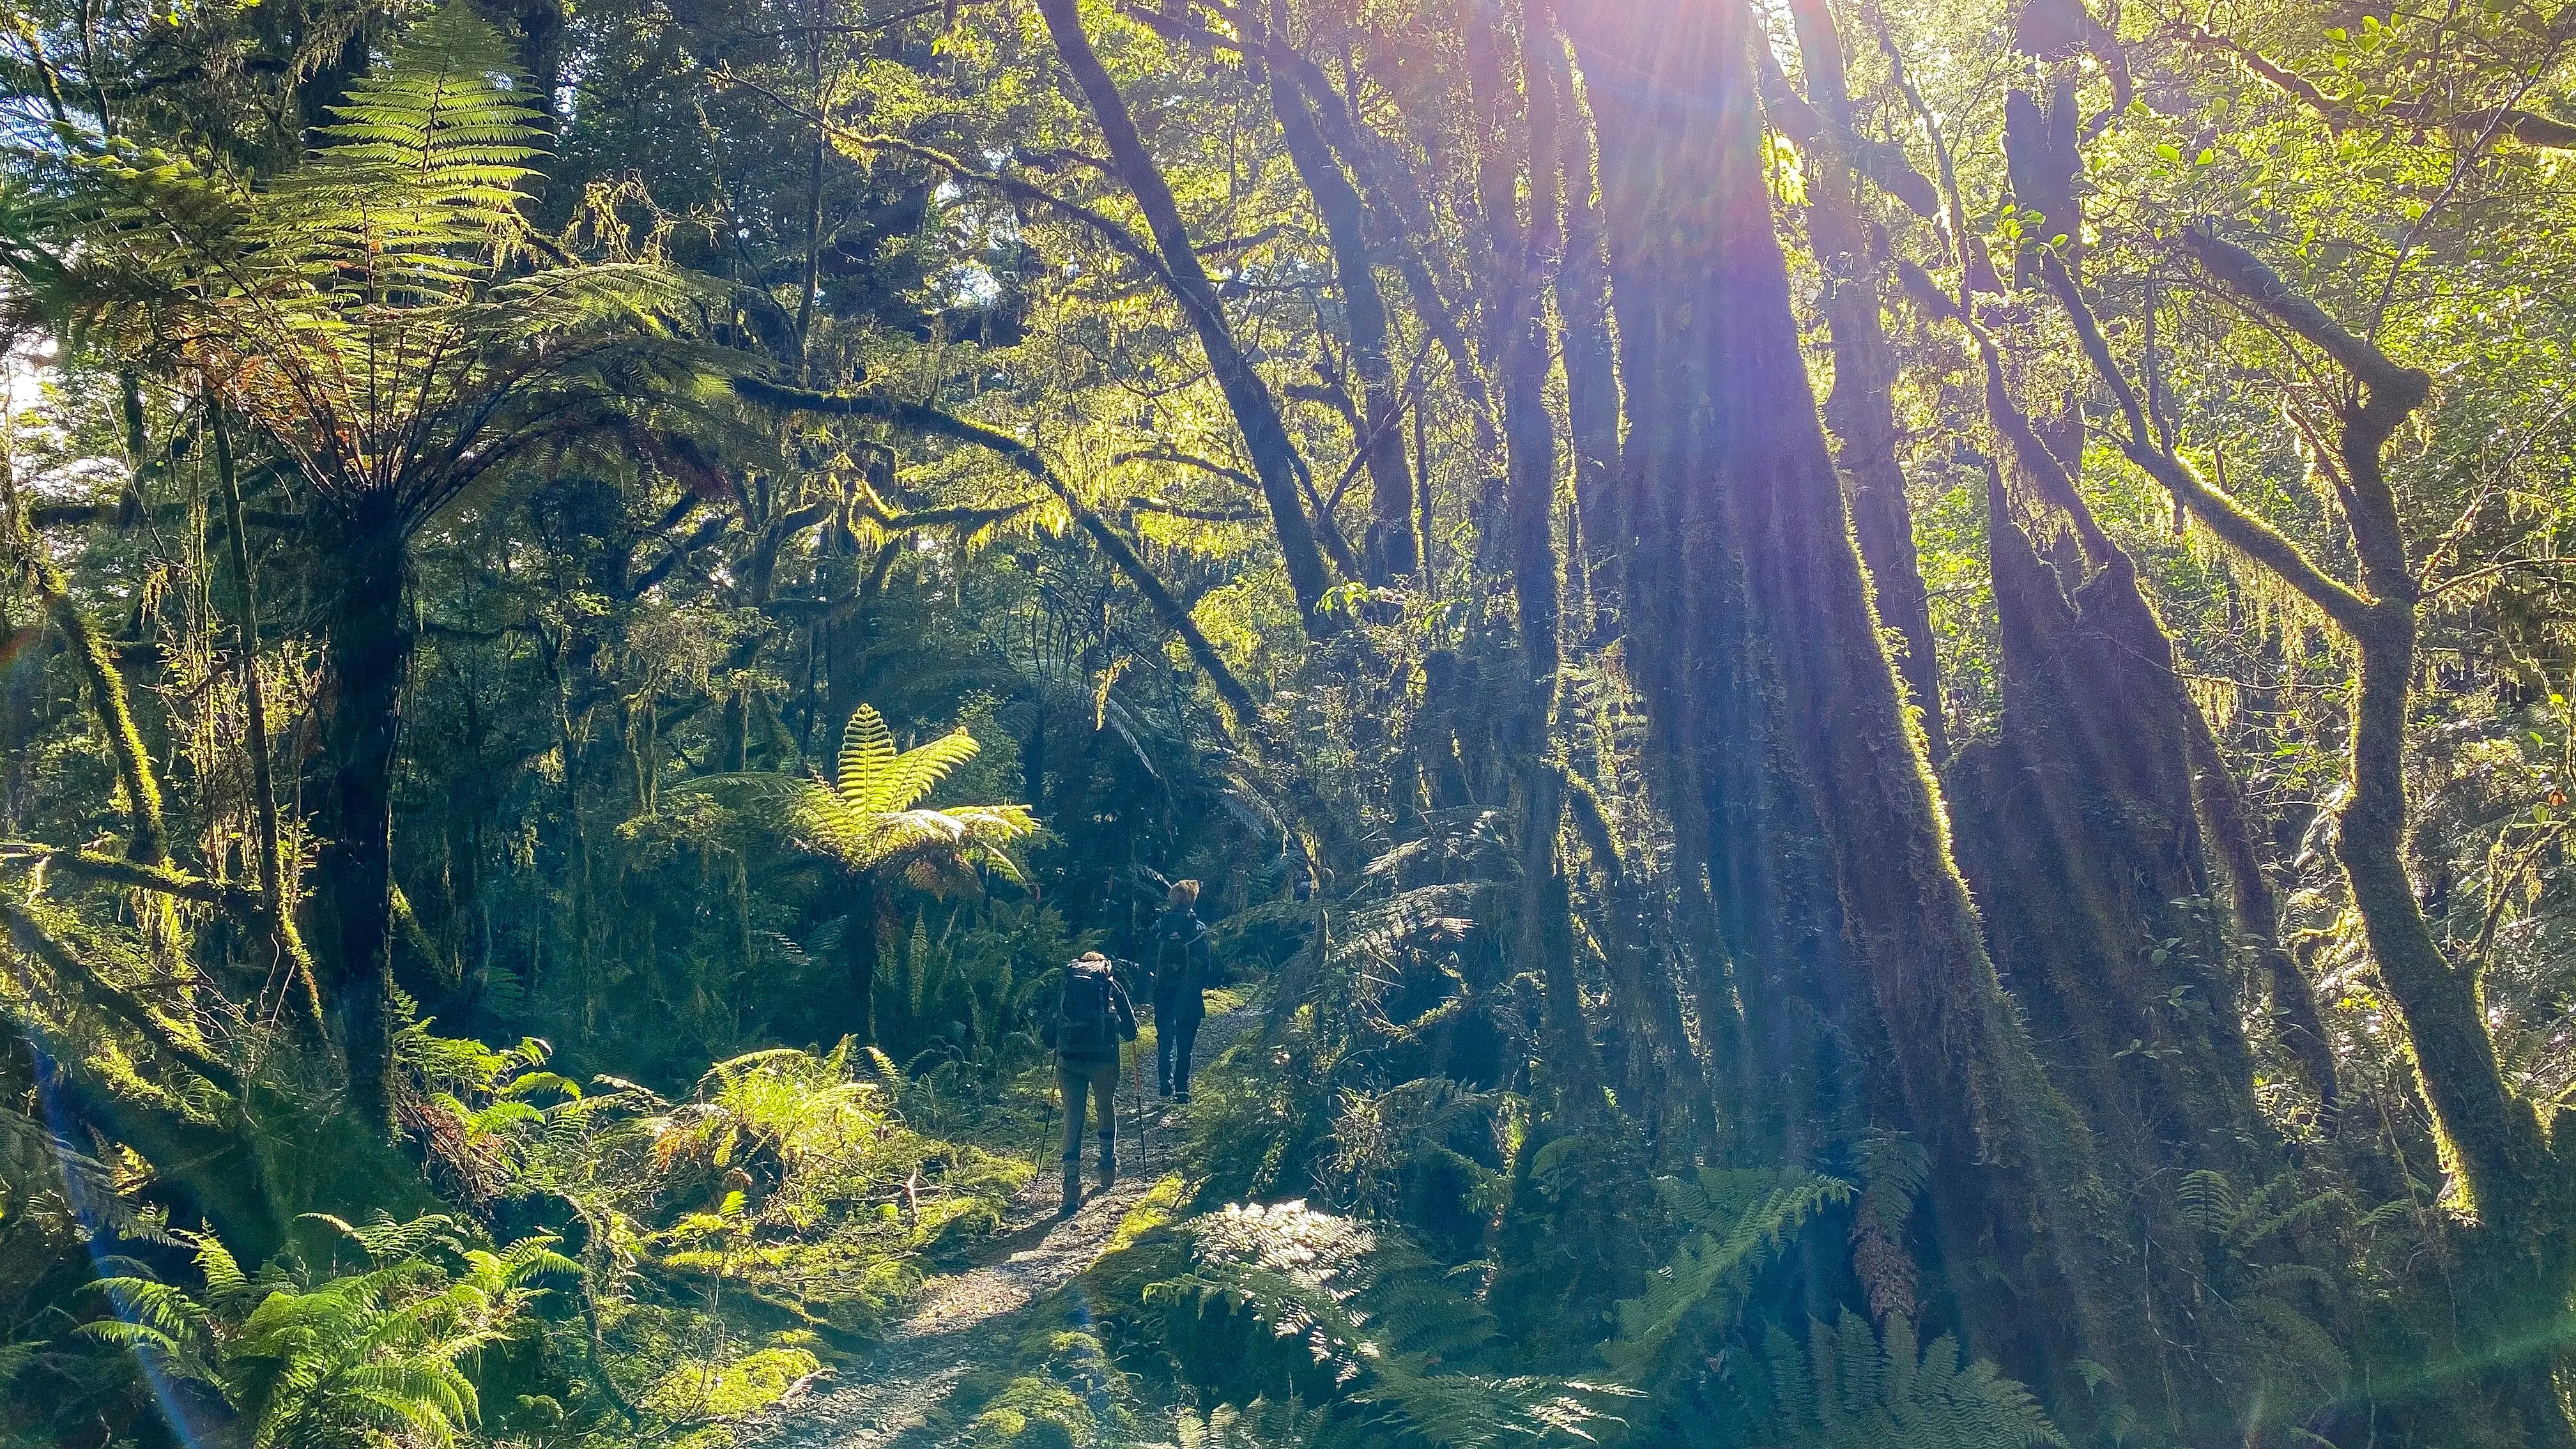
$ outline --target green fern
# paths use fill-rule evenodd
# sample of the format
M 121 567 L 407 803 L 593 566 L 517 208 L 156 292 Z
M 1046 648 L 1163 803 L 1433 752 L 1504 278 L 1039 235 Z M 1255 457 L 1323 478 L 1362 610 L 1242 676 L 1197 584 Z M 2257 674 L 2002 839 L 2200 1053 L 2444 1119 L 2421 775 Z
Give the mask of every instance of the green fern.
M 1945 1334 L 1919 1351 L 1911 1322 L 1900 1316 L 1888 1318 L 1883 1339 L 1858 1315 L 1846 1310 L 1835 1327 L 1813 1321 L 1805 1350 L 1775 1324 L 1766 1336 L 1774 1387 L 1773 1442 L 1781 1449 L 1881 1449 L 1894 1444 L 1913 1449 L 2030 1449 L 2067 1444 L 2026 1388 L 1984 1361 L 1967 1362 L 1955 1339 Z
M 861 1078 L 853 1061 L 858 1049 L 846 1039 L 825 1055 L 784 1048 L 751 1052 L 713 1065 L 699 1082 L 695 1100 L 650 1123 L 657 1158 L 666 1165 L 691 1156 L 721 1167 L 733 1164 L 745 1149 L 756 1147 L 773 1155 L 788 1171 L 808 1160 L 846 1155 L 881 1137 L 895 1120 L 887 1092 L 876 1083 Z
M 307 1286 L 276 1263 L 250 1275 L 212 1234 L 187 1235 L 206 1285 L 202 1297 L 140 1273 L 103 1278 L 97 1286 L 117 1309 L 115 1318 L 83 1326 L 85 1336 L 138 1353 L 170 1376 L 203 1384 L 239 1414 L 250 1449 L 386 1449 L 395 1445 L 447 1446 L 463 1441 L 479 1417 L 479 1399 L 469 1368 L 476 1354 L 522 1331 L 545 1276 L 578 1272 L 542 1235 L 495 1250 L 471 1246 L 460 1223 L 435 1214 L 402 1224 L 382 1216 L 360 1227 L 327 1217 L 308 1219 L 343 1236 L 366 1258 L 366 1268 Z
M 172 1242 L 162 1209 L 137 1203 L 126 1195 L 130 1185 L 116 1169 L 64 1141 L 49 1126 L 13 1108 L 0 1105 L 0 1211 L 14 1226 L 32 1224 L 41 1228 L 46 1237 L 67 1247 L 103 1225 L 128 1242 Z
M 2243 1379 L 2261 1386 L 2248 1397 L 2285 1418 L 2295 1418 L 2297 1405 L 2330 1401 L 2350 1390 L 2353 1366 L 2344 1344 L 2349 1336 L 2328 1325 L 2342 1322 L 2353 1292 L 2372 1270 L 2368 1249 L 2379 1227 L 2396 1219 L 2387 1207 L 2365 1214 L 2340 1185 L 2295 1169 L 2277 1173 L 2248 1191 L 2221 1170 L 2188 1172 L 2178 1183 L 2179 1210 L 2186 1225 L 2203 1236 L 2211 1254 L 2216 1305 L 2230 1312 L 2212 1323 L 2231 1347 L 2230 1364 Z M 2359 1245 L 2330 1270 L 2308 1262 L 2295 1237 L 2302 1231 L 2332 1232 L 2337 1243 Z
M 1020 871 L 1009 847 L 1037 836 L 1040 828 L 1026 805 L 1007 803 L 939 808 L 920 804 L 952 770 L 981 752 L 972 734 L 962 729 L 906 752 L 898 750 L 886 722 L 872 707 L 862 704 L 847 723 L 833 777 L 761 773 L 706 776 L 689 783 L 692 790 L 734 792 L 769 815 L 773 823 L 799 845 L 862 877 L 901 875 L 917 886 L 937 892 L 955 888 L 972 867 L 990 867 L 1016 879 Z
M 909 751 L 898 751 L 886 724 L 873 708 L 862 704 L 847 724 L 834 778 L 799 782 L 793 794 L 792 818 L 802 843 L 860 873 L 900 863 L 912 871 L 933 876 L 956 863 L 987 864 L 1015 877 L 1019 872 L 1005 846 L 1036 834 L 1036 821 L 1025 806 L 1012 803 L 926 809 L 919 803 L 955 768 L 980 752 L 973 735 L 961 729 Z
M 1655 1375 L 1667 1350 L 1691 1327 L 1721 1325 L 1735 1315 L 1755 1270 L 1818 1211 L 1851 1195 L 1851 1185 L 1836 1179 L 1795 1172 L 1707 1169 L 1693 1182 L 1662 1180 L 1677 1212 L 1695 1226 L 1668 1264 L 1657 1271 L 1647 1293 L 1619 1304 L 1619 1332 L 1602 1350 L 1614 1372 L 1627 1383 L 1645 1383 Z
M 256 186 L 212 151 L 178 153 L 70 132 L 13 159 L 55 175 L 59 185 L 10 193 L 0 234 L 44 240 L 0 246 L 18 320 L 170 364 L 251 418 L 314 488 L 331 497 L 391 495 L 414 526 L 492 467 L 528 447 L 626 427 L 625 400 L 696 373 L 696 354 L 672 339 L 660 315 L 701 286 L 650 260 L 577 261 L 538 239 L 524 213 L 543 138 L 540 113 L 511 69 L 508 44 L 462 0 L 453 0 L 415 23 L 352 88 L 314 153 L 271 185 Z
M 1458 1371 L 1455 1365 L 1491 1347 L 1492 1322 L 1465 1286 L 1395 1238 L 1354 1220 L 1292 1204 L 1230 1206 L 1189 1223 L 1181 1232 L 1191 1249 L 1188 1271 L 1143 1286 L 1143 1305 L 1161 1312 L 1164 1343 L 1225 1371 L 1229 1383 L 1259 1385 L 1254 1404 L 1309 1406 L 1291 1415 L 1304 1442 L 1319 1449 L 1387 1445 L 1445 1449 L 1589 1439 L 1613 1418 L 1607 1406 L 1632 1390 L 1573 1378 L 1493 1375 Z M 1236 1341 L 1246 1323 L 1268 1338 L 1276 1374 L 1240 1372 L 1265 1357 L 1261 1344 Z

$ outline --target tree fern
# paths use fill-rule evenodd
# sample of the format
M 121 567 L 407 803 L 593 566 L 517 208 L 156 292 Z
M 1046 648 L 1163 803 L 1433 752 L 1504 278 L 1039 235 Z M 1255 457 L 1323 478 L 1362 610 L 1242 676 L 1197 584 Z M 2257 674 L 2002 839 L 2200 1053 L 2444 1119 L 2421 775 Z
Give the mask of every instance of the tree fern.
M 802 843 L 862 873 L 893 863 L 946 865 L 950 860 L 993 865 L 1016 877 L 1018 867 L 1002 847 L 1036 833 L 1037 825 L 1025 806 L 1010 803 L 925 809 L 919 804 L 953 768 L 975 757 L 981 746 L 963 728 L 909 751 L 898 751 L 884 721 L 873 708 L 862 704 L 847 724 L 833 780 L 816 778 L 794 784 L 790 817 Z
M 909 751 L 898 751 L 888 726 L 873 707 L 862 704 L 845 727 L 835 786 L 838 796 L 855 809 L 871 812 L 893 812 L 911 809 L 946 777 L 950 771 L 977 756 L 981 745 L 963 728 Z
M 272 184 L 258 187 L 212 152 L 173 152 L 72 134 L 18 159 L 59 176 L 61 186 L 10 193 L 0 235 L 41 239 L 0 245 L 20 319 L 142 356 L 247 414 L 325 497 L 392 494 L 413 526 L 492 467 L 531 446 L 622 427 L 626 399 L 693 374 L 696 358 L 658 319 L 698 285 L 650 261 L 581 262 L 537 241 L 523 212 L 543 136 L 540 113 L 510 70 L 508 44 L 462 0 L 454 0 L 415 23 L 351 90 L 313 154 Z
M 1016 878 L 1019 868 L 1008 847 L 1038 834 L 1038 822 L 1025 805 L 1006 803 L 935 808 L 920 803 L 951 771 L 981 752 L 972 734 L 961 729 L 909 751 L 897 750 L 890 728 L 872 707 L 862 704 L 847 723 L 833 777 L 754 772 L 700 777 L 689 789 L 731 793 L 803 848 L 835 861 L 858 877 L 902 874 L 924 888 L 944 890 L 961 870 L 982 865 Z

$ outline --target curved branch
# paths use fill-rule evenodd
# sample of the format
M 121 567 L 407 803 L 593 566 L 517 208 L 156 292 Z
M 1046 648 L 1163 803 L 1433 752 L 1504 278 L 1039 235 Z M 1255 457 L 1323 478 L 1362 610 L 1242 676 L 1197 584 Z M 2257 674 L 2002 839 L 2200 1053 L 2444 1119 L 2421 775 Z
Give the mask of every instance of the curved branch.
M 877 419 L 908 431 L 970 444 L 991 451 L 1048 488 L 1146 601 L 1159 620 L 1180 637 L 1236 722 L 1247 726 L 1259 717 L 1256 702 L 1185 608 L 1135 552 L 1132 546 L 1078 496 L 1033 447 L 1003 432 L 922 404 L 861 394 L 825 393 L 785 386 L 750 377 L 733 378 L 733 390 L 748 401 L 777 410 Z
M 227 1092 L 238 1094 L 243 1080 L 238 1070 L 187 1041 L 129 991 L 105 979 L 66 944 L 53 936 L 18 903 L 0 894 L 0 930 L 19 951 L 47 967 L 79 998 L 142 1034 L 155 1049 Z
M 2372 602 L 2325 572 L 2298 544 L 2206 481 L 2177 454 L 2155 447 L 2136 392 L 2112 355 L 2095 316 L 2062 264 L 2051 253 L 2043 253 L 2040 272 L 2071 317 L 2089 361 L 2118 399 L 2129 424 L 2129 435 L 2117 440 L 2125 456 L 2185 502 L 2224 542 L 2269 569 L 2347 632 L 2358 634 L 2371 629 Z
M 2379 118 L 2395 119 L 2419 127 L 2460 129 L 2511 136 L 2524 145 L 2546 149 L 2576 149 L 2576 125 L 2515 107 L 2476 108 L 2447 116 L 2427 101 L 2397 101 L 2376 109 L 2367 116 L 2328 96 L 2312 81 L 2237 41 L 2193 24 L 2179 27 L 2181 38 L 2190 48 L 2221 51 L 2238 59 L 2258 78 L 2318 114 L 2336 131 Z

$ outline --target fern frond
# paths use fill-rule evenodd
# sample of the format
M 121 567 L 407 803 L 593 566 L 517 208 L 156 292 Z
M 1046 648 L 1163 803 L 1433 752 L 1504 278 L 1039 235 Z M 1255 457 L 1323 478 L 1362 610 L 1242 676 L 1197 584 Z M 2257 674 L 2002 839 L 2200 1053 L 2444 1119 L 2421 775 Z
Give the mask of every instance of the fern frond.
M 855 811 L 872 813 L 875 807 L 867 803 L 880 798 L 898 753 L 892 733 L 879 713 L 871 705 L 861 704 L 846 724 L 838 759 L 834 785 L 840 799 Z
M 1645 1295 L 1619 1304 L 1620 1333 L 1601 1351 L 1624 1382 L 1643 1383 L 1683 1327 L 1695 1322 L 1722 1322 L 1734 1316 L 1740 1294 L 1761 1262 L 1815 1213 L 1850 1196 L 1851 1185 L 1836 1179 L 1801 1173 L 1703 1171 L 1696 1189 L 1707 1201 L 1697 1230 L 1688 1237 Z
M 1764 1343 L 1774 1387 L 1769 1440 L 1802 1449 L 1878 1449 L 1887 1445 L 1939 1445 L 1949 1449 L 2064 1449 L 2067 1443 L 2026 1388 L 1983 1360 L 1968 1365 L 1954 1338 L 1943 1334 L 1917 1356 L 1914 1328 L 1902 1315 L 1891 1316 L 1882 1339 L 1856 1314 L 1846 1309 L 1835 1324 L 1812 1321 L 1806 1351 L 1776 1325 L 1769 1326 Z
M 2196 1231 L 2214 1235 L 2226 1232 L 2239 1215 L 2240 1205 L 2236 1187 L 2227 1173 L 2216 1169 L 2199 1169 L 2184 1173 L 2177 1186 L 2185 1222 Z
M 882 811 L 909 810 L 930 793 L 954 768 L 975 758 L 981 747 L 972 734 L 962 728 L 901 754 L 892 761 L 876 793 L 871 796 L 867 808 Z

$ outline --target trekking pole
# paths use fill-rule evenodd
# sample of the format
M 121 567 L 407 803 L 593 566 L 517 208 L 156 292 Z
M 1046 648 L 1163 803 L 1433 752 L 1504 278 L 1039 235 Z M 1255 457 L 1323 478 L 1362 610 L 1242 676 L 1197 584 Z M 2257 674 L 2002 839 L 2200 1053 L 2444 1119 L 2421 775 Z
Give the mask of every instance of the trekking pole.
M 1148 1169 L 1148 1130 L 1145 1099 L 1142 1090 L 1141 1065 L 1142 1047 L 1140 1041 L 1133 1044 L 1134 1053 L 1131 1059 L 1131 1080 L 1135 1096 L 1137 1118 L 1138 1174 L 1141 1179 Z M 1157 1028 L 1159 1034 L 1160 1025 L 1158 1021 Z

